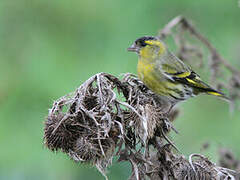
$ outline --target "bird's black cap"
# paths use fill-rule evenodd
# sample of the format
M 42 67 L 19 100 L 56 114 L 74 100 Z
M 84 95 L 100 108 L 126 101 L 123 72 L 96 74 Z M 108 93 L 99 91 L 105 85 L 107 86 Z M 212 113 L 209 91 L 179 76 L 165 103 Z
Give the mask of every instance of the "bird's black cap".
M 145 41 L 150 40 L 157 40 L 155 37 L 151 36 L 143 36 L 145 37 L 138 38 L 135 42 L 136 45 L 139 45 L 143 47 L 147 45 L 145 42 Z
M 157 40 L 157 38 L 152 36 L 145 36 L 140 38 L 139 38 L 136 40 L 135 41 L 132 45 L 132 46 L 128 48 L 128 51 L 136 52 L 139 53 L 140 48 L 141 48 L 147 45 L 145 42 L 145 41 L 150 40 Z

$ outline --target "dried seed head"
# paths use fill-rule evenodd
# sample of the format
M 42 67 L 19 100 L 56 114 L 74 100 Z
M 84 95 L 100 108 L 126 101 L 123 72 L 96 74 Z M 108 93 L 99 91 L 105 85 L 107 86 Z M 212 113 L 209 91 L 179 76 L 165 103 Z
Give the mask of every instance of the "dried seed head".
M 113 153 L 115 148 L 115 144 L 111 138 L 101 140 L 101 144 L 102 148 L 100 146 L 98 139 L 93 139 L 85 137 L 82 137 L 78 138 L 74 147 L 72 150 L 69 154 L 70 157 L 77 162 L 86 162 L 90 163 L 95 164 L 98 160 L 103 159 L 106 157 L 111 158 L 112 154 Z M 102 151 L 103 149 L 103 153 Z
M 64 152 L 69 152 L 69 150 L 73 148 L 77 139 L 80 136 L 78 135 L 80 134 L 76 133 L 76 129 L 73 125 L 71 120 L 66 120 L 56 129 L 56 127 L 57 127 L 59 122 L 65 116 L 62 114 L 58 114 L 56 115 L 52 115 L 48 116 L 46 122 L 45 120 L 44 136 L 44 140 L 45 144 L 49 149 L 53 151 L 57 151 L 59 149 Z M 57 130 L 53 133 L 53 132 L 55 129 Z

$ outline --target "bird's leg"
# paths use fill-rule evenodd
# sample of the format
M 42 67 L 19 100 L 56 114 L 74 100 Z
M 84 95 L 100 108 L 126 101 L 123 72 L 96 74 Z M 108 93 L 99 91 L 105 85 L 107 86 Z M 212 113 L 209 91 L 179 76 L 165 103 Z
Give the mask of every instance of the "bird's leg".
M 175 104 L 173 104 L 171 103 L 169 108 L 166 114 L 168 116 L 173 108 Z

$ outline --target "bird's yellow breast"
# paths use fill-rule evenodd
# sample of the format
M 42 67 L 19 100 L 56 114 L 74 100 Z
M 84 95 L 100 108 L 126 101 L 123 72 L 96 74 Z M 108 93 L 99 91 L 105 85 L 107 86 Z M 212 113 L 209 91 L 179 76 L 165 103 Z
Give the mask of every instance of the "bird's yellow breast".
M 141 60 L 141 58 L 138 62 L 137 70 L 139 79 L 149 88 L 154 92 L 160 95 L 166 95 L 167 92 L 171 91 L 171 88 L 177 85 L 175 85 L 169 81 L 168 82 L 165 78 L 161 78 L 161 72 L 156 70 L 155 65 L 155 64 L 150 62 L 147 60 Z M 176 92 L 171 92 L 174 93 Z
M 137 69 L 139 78 L 143 81 L 145 80 L 143 79 L 150 79 L 148 78 L 152 79 L 152 75 L 151 75 L 153 72 L 154 64 L 150 63 L 149 63 L 145 60 L 139 60 L 138 63 Z
M 139 79 L 149 88 L 156 92 L 157 91 L 159 91 L 159 86 L 158 88 L 159 82 L 155 74 L 156 73 L 154 69 L 154 64 L 149 62 L 146 60 L 140 60 L 139 59 L 137 68 L 138 74 Z

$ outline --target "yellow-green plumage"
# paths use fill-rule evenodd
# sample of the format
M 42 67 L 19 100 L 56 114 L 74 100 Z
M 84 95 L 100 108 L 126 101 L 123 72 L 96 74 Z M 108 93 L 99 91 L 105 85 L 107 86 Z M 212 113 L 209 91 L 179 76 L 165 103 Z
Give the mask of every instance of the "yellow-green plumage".
M 225 98 L 228 99 L 224 94 L 215 90 L 201 80 L 199 76 L 189 67 L 183 63 L 180 59 L 170 52 L 168 50 L 164 43 L 158 39 L 154 37 L 143 37 L 136 40 L 129 50 L 134 51 L 139 55 L 139 59 L 137 69 L 139 77 L 147 87 L 157 94 L 163 97 L 168 100 L 174 104 L 180 101 L 187 99 L 200 93 L 204 93 Z
M 163 78 L 164 79 L 160 79 L 156 73 L 154 65 L 143 59 L 144 60 L 139 60 L 137 69 L 138 73 L 138 77 L 143 81 L 145 85 L 153 91 L 159 94 L 165 95 L 164 94 L 169 91 L 168 90 L 167 87 L 174 86 L 174 84 L 170 82 Z M 161 80 L 161 83 L 158 82 Z

